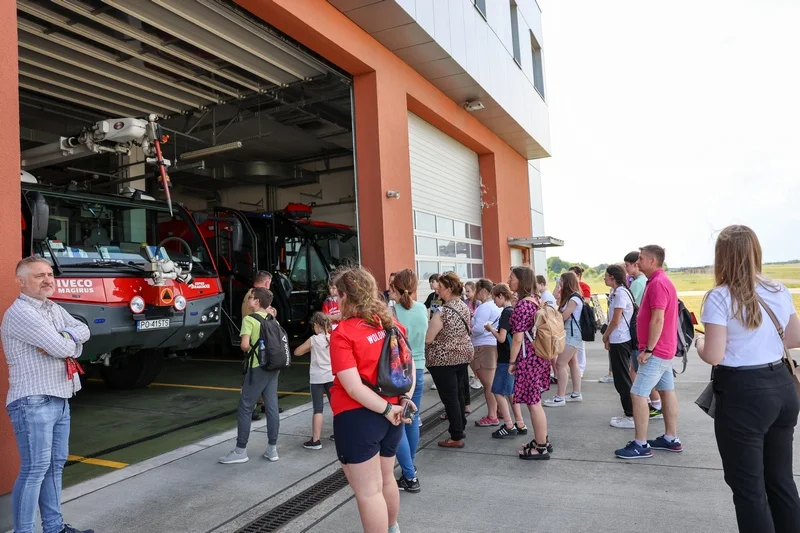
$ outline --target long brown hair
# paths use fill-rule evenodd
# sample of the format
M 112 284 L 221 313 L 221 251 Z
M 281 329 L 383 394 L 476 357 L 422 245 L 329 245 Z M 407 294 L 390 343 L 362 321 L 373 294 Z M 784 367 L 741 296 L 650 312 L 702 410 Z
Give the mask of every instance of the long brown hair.
M 582 293 L 577 275 L 571 271 L 566 271 L 561 276 L 561 292 L 559 298 L 559 308 L 564 308 L 571 298 L 577 293 L 582 299 Z
M 530 266 L 524 265 L 512 268 L 512 272 L 518 281 L 517 296 L 518 300 L 521 300 L 529 296 L 534 296 L 538 294 L 536 284 L 536 276 L 534 271 Z
M 418 285 L 417 275 L 411 269 L 405 269 L 396 273 L 391 284 L 392 289 L 399 294 L 399 299 L 398 303 L 405 309 L 410 310 L 413 305 L 412 295 L 416 292 Z
M 746 329 L 757 329 L 762 323 L 763 319 L 756 293 L 756 285 L 759 284 L 772 290 L 777 290 L 776 285 L 762 277 L 762 251 L 758 238 L 752 229 L 743 225 L 732 225 L 727 227 L 719 234 L 715 247 L 715 257 L 714 274 L 716 287 L 727 286 L 731 296 L 731 312 L 734 318 L 744 325 Z M 703 301 L 704 307 L 708 292 Z
M 340 271 L 336 271 L 331 282 L 336 288 L 340 296 L 347 296 L 342 302 L 342 314 L 344 318 L 358 317 L 377 328 L 388 330 L 393 327 L 394 322 L 387 305 L 379 295 L 376 280 L 370 272 L 362 268 L 348 268 Z

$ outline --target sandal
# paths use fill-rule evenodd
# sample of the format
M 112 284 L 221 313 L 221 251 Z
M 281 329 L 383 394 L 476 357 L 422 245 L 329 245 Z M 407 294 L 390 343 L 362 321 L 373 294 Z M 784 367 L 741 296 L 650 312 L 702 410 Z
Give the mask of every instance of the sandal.
M 550 456 L 547 443 L 540 445 L 533 440 L 524 447 L 521 453 L 519 453 L 519 458 L 525 460 L 548 460 Z
M 534 439 L 527 444 L 523 448 L 523 454 L 528 450 L 536 448 L 538 445 Z M 554 449 L 549 439 L 549 435 L 548 435 L 545 442 L 544 447 L 546 447 L 548 453 L 553 453 Z

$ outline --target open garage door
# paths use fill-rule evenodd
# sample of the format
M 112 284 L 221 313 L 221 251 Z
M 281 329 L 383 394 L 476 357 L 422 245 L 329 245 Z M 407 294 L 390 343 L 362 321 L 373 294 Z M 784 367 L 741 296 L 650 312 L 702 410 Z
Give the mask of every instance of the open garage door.
M 209 214 L 222 207 L 253 226 L 256 242 L 243 244 L 259 252 L 250 254 L 243 264 L 225 263 L 220 256 L 244 257 L 216 241 L 217 226 L 201 226 L 227 282 L 248 285 L 257 269 L 281 273 L 285 278 L 285 319 L 304 323 L 326 294 L 326 274 L 344 262 L 358 262 L 356 195 L 350 76 L 229 1 L 215 0 L 18 0 L 21 136 L 23 153 L 110 117 L 145 117 L 153 112 L 170 138 L 162 151 L 170 161 L 171 197 L 193 212 Z M 68 186 L 74 190 L 118 194 L 139 191 L 159 200 L 166 196 L 157 180 L 144 179 L 155 174 L 157 167 L 146 164 L 144 155 L 134 150 L 129 154 L 104 154 L 68 161 L 22 165 L 42 183 Z M 292 204 L 303 204 L 288 213 L 289 221 L 278 229 L 265 222 L 264 214 L 283 213 Z M 230 313 L 239 305 L 232 298 L 225 306 Z

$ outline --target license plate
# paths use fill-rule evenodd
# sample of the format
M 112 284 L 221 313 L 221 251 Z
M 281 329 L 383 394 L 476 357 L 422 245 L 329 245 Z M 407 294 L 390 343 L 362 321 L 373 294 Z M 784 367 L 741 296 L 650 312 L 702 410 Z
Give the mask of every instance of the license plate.
M 137 331 L 141 331 L 159 329 L 164 329 L 169 328 L 170 324 L 170 319 L 156 319 L 154 320 L 145 320 L 137 322 Z

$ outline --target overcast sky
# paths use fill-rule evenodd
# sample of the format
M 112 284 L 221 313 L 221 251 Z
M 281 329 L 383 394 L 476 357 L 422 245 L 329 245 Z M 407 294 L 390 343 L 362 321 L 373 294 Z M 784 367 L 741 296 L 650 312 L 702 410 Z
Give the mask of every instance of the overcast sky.
M 716 233 L 730 223 L 751 225 L 760 238 L 766 262 L 800 259 L 800 10 L 800 0 L 680 0 L 665 2 L 634 0 L 539 0 L 543 13 L 546 90 L 552 133 L 552 157 L 542 161 L 546 234 L 566 240 L 566 246 L 547 253 L 591 264 L 620 261 L 625 253 L 647 243 L 664 245 L 670 267 L 711 264 Z

